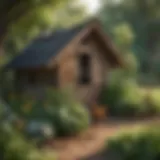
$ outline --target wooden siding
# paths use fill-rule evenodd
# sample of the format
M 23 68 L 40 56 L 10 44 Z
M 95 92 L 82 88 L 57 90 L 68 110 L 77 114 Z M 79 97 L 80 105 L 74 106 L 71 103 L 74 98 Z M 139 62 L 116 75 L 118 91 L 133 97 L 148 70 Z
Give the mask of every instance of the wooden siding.
M 64 49 L 61 55 L 58 60 L 59 70 L 59 83 L 62 88 L 69 85 L 74 89 L 77 96 L 80 100 L 86 103 L 91 103 L 98 95 L 102 85 L 103 85 L 107 71 L 107 67 L 109 70 L 109 67 L 104 56 L 105 52 L 101 46 L 96 39 L 96 37 L 91 37 L 86 41 L 84 46 L 83 41 L 78 41 L 78 39 L 74 41 Z M 89 55 L 91 59 L 91 70 L 92 82 L 88 85 L 84 85 L 78 84 L 79 71 L 78 60 L 78 55 L 85 53 Z
M 58 87 L 59 80 L 58 73 L 56 76 L 55 69 L 57 69 L 58 68 L 53 67 L 55 68 L 45 68 L 33 69 L 17 70 L 15 74 L 16 86 L 16 87 L 18 90 L 18 91 L 27 93 L 32 94 L 35 96 L 39 97 L 43 96 L 43 94 L 46 88 L 49 87 L 54 87 L 52 88 Z M 32 84 L 31 79 L 31 78 L 34 75 L 35 80 Z

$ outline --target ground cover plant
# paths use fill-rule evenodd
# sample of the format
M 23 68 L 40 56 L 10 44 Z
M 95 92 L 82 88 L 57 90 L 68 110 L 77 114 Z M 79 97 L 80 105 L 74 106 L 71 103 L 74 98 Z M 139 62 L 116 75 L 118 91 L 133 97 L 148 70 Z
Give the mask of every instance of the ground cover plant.
M 43 99 L 39 100 L 37 100 L 33 98 L 25 96 L 20 98 L 19 96 L 14 96 L 10 98 L 9 103 L 12 107 L 15 112 L 21 117 L 20 123 L 16 123 L 21 126 L 19 127 L 23 126 L 22 129 L 25 133 L 26 131 L 30 133 L 35 137 L 40 137 L 41 140 L 43 136 L 45 140 L 47 136 L 49 138 L 56 136 L 69 136 L 78 134 L 84 130 L 88 128 L 90 122 L 89 115 L 89 114 L 86 108 L 74 98 L 73 97 L 70 92 L 66 89 L 67 90 L 47 90 L 47 91 Z
M 146 127 L 148 128 L 135 133 L 128 133 L 120 135 L 111 139 L 112 140 L 107 141 L 107 149 L 111 151 L 112 153 L 116 155 L 119 160 L 130 160 L 134 159 L 139 160 L 156 160 L 160 159 L 160 129 L 157 128 L 157 126 L 154 126 L 150 127 Z

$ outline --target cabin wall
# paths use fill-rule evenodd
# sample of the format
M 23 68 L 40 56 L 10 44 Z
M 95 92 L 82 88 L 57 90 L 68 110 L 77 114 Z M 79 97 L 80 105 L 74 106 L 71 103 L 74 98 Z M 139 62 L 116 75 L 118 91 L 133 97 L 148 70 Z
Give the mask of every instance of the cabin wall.
M 57 75 L 55 75 L 55 66 L 54 68 L 46 69 L 35 69 L 18 70 L 15 72 L 15 76 L 16 88 L 18 92 L 22 92 L 38 97 L 42 97 L 44 94 L 44 92 L 48 86 L 48 88 L 53 87 L 57 87 L 58 83 Z
M 105 78 L 107 71 L 108 65 L 105 58 L 104 54 L 105 51 L 101 48 L 97 41 L 97 40 L 92 37 L 86 41 L 84 45 L 82 40 L 82 42 L 73 41 L 69 47 L 65 50 L 64 50 L 62 55 L 58 62 L 59 68 L 59 83 L 62 88 L 69 85 L 75 90 L 76 95 L 78 99 L 88 104 L 92 103 L 94 98 L 95 100 L 98 96 L 101 88 L 104 83 Z M 79 73 L 80 69 L 78 65 L 78 56 L 84 53 L 90 55 L 91 61 L 91 79 L 92 79 L 91 83 L 86 85 L 80 84 L 78 82 Z
M 63 88 L 69 86 L 74 88 L 76 84 L 76 73 L 77 75 L 75 68 L 76 64 L 74 52 L 72 51 L 75 51 L 71 48 L 67 50 L 65 50 L 64 54 L 64 58 L 63 55 L 61 59 L 60 59 L 58 64 L 59 68 L 59 84 L 60 88 Z
M 95 37 L 91 37 L 86 40 L 84 45 L 82 44 L 79 45 L 78 55 L 79 54 L 83 54 L 83 52 L 88 53 L 90 56 L 92 60 L 92 74 L 91 72 L 92 78 L 92 82 L 91 84 L 87 86 L 79 85 L 77 86 L 78 90 L 79 90 L 78 95 L 79 96 L 81 100 L 85 101 L 85 102 L 90 104 L 94 103 L 97 99 L 98 97 L 105 80 L 107 72 L 107 69 L 109 69 L 109 67 L 107 64 L 105 56 L 103 55 L 107 54 L 103 52 L 105 52 L 100 46 L 96 39 L 93 38 Z M 78 72 L 78 67 L 77 69 L 77 74 Z

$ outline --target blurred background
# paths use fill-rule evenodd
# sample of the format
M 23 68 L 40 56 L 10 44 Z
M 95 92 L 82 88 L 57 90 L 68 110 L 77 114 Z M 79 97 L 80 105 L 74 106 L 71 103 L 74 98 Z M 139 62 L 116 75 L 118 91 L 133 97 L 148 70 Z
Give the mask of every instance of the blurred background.
M 20 5 L 16 4 L 18 5 L 14 8 L 15 11 L 11 10 L 8 14 L 8 22 L 10 19 L 10 22 L 7 26 L 7 30 L 3 39 L 3 51 L 6 54 L 1 54 L 1 58 L 0 62 L 1 66 L 18 54 L 20 50 L 27 46 L 29 42 L 42 32 L 48 30 L 53 30 L 57 28 L 69 26 L 80 22 L 85 20 L 92 16 L 96 16 L 101 20 L 105 31 L 106 31 L 121 50 L 121 52 L 130 63 L 136 72 L 136 77 L 140 83 L 145 84 L 158 84 L 160 80 L 159 53 L 159 44 L 160 40 L 159 25 L 160 27 L 159 20 L 160 16 L 159 9 L 159 0 L 153 0 L 152 1 L 146 0 L 141 0 L 143 1 L 135 0 L 134 2 L 130 0 L 66 0 L 62 0 L 57 2 L 52 0 L 38 4 L 33 0 L 33 2 L 25 2 Z M 0 6 L 6 5 L 7 9 L 7 2 L 0 2 L 3 4 Z M 21 12 L 24 14 L 21 16 L 17 13 Z M 6 17 L 2 17 L 2 22 L 4 26 L 3 19 Z M 5 11 L 4 6 L 1 12 Z
M 11 156 L 16 156 L 15 160 L 25 160 L 22 153 L 26 152 L 30 152 L 31 147 L 23 140 L 29 135 L 34 139 L 33 143 L 39 143 L 51 136 L 68 135 L 76 133 L 83 129 L 88 127 L 90 120 L 86 110 L 80 111 L 79 103 L 74 101 L 73 95 L 69 99 L 65 98 L 62 103 L 62 97 L 67 97 L 62 93 L 56 92 L 50 94 L 44 103 L 36 103 L 29 99 L 17 98 L 14 94 L 13 77 L 12 72 L 4 72 L 3 67 L 16 56 L 35 38 L 44 32 L 53 31 L 59 28 L 69 27 L 82 22 L 93 17 L 98 18 L 101 22 L 104 30 L 110 37 L 120 51 L 120 53 L 127 65 L 127 68 L 119 69 L 111 73 L 110 80 L 107 79 L 108 86 L 103 90 L 100 101 L 108 110 L 110 115 L 123 117 L 159 115 L 160 113 L 160 0 L 70 0 L 11 0 L 1 0 L 0 3 L 0 108 L 3 114 L 1 116 L 2 120 L 0 126 L 0 137 L 5 137 L 0 139 L 0 159 L 11 160 Z M 65 106 L 68 112 L 68 116 L 73 118 L 69 120 L 59 112 L 48 114 L 52 110 L 57 110 L 56 106 Z M 76 120 L 77 114 L 85 121 L 82 122 Z M 41 154 L 32 146 L 35 151 L 33 157 Z M 17 147 L 19 151 L 15 150 L 15 137 L 17 137 Z M 5 151 L 4 146 L 7 145 L 9 149 Z M 4 153 L 7 153 L 8 159 L 6 159 Z M 37 117 L 36 122 L 32 118 Z M 14 132 L 9 130 L 9 128 L 14 130 Z M 51 101 L 55 98 L 56 102 Z M 28 131 L 26 137 L 26 129 Z

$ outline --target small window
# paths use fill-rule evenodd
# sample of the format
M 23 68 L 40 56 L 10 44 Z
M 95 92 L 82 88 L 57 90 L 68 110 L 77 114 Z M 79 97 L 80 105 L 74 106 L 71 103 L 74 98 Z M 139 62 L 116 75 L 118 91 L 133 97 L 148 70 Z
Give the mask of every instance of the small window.
M 79 61 L 79 72 L 80 70 L 79 79 L 79 83 L 82 84 L 90 84 L 91 80 L 91 59 L 89 55 L 85 54 L 81 55 L 80 54 Z

